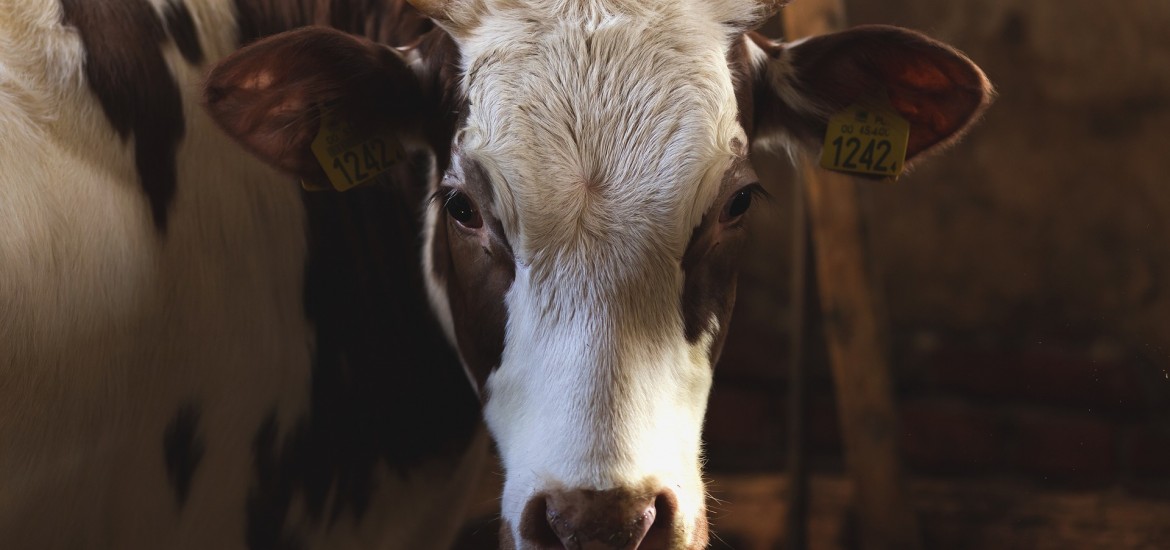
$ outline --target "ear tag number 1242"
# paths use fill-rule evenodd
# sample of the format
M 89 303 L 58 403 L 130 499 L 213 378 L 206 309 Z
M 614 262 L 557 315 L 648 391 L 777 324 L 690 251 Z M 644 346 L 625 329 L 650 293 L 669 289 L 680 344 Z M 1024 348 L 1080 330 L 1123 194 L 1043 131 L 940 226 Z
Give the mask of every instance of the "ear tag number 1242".
M 333 115 L 332 110 L 327 107 L 321 109 L 321 119 L 320 130 L 311 145 L 312 150 L 334 189 L 338 191 L 345 191 L 369 182 L 389 169 L 403 158 L 402 145 L 390 135 L 359 136 L 349 123 Z M 311 185 L 308 181 L 301 183 L 308 190 L 323 190 L 320 186 Z
M 904 167 L 909 134 L 909 123 L 889 107 L 881 108 L 859 103 L 851 106 L 836 114 L 829 120 L 821 158 L 821 166 L 830 170 L 859 174 L 896 178 L 901 174 Z

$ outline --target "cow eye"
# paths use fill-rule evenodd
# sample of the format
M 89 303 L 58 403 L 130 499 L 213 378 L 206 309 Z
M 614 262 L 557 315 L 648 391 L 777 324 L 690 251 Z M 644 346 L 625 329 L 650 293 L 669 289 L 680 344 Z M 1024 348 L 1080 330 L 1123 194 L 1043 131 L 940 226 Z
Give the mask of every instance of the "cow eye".
M 758 184 L 753 184 L 742 188 L 733 194 L 724 207 L 720 217 L 720 221 L 725 223 L 734 221 L 743 216 L 751 207 L 754 195 L 760 191 Z
M 449 216 L 455 220 L 461 225 L 470 229 L 482 227 L 482 219 L 474 204 L 466 194 L 458 191 L 453 191 L 447 197 L 444 204 L 445 209 Z

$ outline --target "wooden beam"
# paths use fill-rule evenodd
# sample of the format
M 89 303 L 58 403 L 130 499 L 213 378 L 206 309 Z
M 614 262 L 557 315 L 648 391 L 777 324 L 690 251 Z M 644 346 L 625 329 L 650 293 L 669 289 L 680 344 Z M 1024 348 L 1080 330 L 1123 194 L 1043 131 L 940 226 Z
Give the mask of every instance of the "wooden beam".
M 903 484 L 898 452 L 896 419 L 884 331 L 884 316 L 867 257 L 857 185 L 874 185 L 845 175 L 820 169 L 812 158 L 805 157 L 799 167 L 811 224 L 819 295 L 836 394 L 849 475 L 855 487 L 855 503 L 861 535 L 861 547 L 867 550 L 911 550 L 921 548 L 920 532 Z M 845 12 L 842 0 L 803 0 L 784 8 L 786 40 L 836 31 L 844 27 Z

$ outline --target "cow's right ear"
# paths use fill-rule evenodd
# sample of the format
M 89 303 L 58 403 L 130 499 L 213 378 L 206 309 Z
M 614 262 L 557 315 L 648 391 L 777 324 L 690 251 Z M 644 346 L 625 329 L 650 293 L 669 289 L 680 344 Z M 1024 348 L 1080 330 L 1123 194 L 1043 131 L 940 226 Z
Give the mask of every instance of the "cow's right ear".
M 830 116 L 857 102 L 886 100 L 894 110 L 909 123 L 906 166 L 931 153 L 944 149 L 964 134 L 986 109 L 994 97 L 992 87 L 983 71 L 964 55 L 953 48 L 914 31 L 888 26 L 871 25 L 814 37 L 790 44 L 778 43 L 754 33 L 748 34 L 748 44 L 757 72 L 754 137 L 765 139 L 780 135 L 783 142 L 818 151 L 824 138 Z
M 330 116 L 347 122 L 358 134 L 387 133 L 404 137 L 416 133 L 426 116 L 426 102 L 418 79 L 397 51 L 362 38 L 322 27 L 310 27 L 273 36 L 256 42 L 227 57 L 211 71 L 205 85 L 204 101 L 213 119 L 229 134 L 262 160 L 285 172 L 314 181 L 325 181 L 325 176 L 310 147 L 320 128 L 322 107 L 329 105 Z

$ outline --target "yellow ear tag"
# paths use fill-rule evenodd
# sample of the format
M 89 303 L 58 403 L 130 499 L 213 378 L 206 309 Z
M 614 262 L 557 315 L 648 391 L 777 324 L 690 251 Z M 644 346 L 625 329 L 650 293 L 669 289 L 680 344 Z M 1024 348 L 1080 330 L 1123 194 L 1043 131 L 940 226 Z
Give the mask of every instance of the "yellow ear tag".
M 903 172 L 909 135 L 909 122 L 889 107 L 879 107 L 869 104 L 857 103 L 834 115 L 829 121 L 822 151 L 821 166 L 827 169 L 842 172 L 897 178 Z
M 404 157 L 404 151 L 400 143 L 390 135 L 359 136 L 350 123 L 335 116 L 332 108 L 322 107 L 320 130 L 310 147 L 333 187 L 338 191 L 345 191 L 369 182 L 389 169 Z M 302 181 L 302 186 L 309 191 L 327 190 L 327 187 Z

